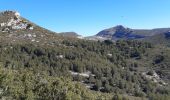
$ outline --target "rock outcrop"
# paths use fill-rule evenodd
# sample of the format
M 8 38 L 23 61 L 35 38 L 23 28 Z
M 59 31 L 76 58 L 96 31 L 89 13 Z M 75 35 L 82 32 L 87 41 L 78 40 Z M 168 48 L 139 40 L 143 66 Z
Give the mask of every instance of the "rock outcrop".
M 0 28 L 2 32 L 11 32 L 13 30 L 23 30 L 27 29 L 32 30 L 34 29 L 32 24 L 22 18 L 21 19 L 20 13 L 13 11 L 4 11 L 6 12 L 2 12 L 1 15 L 2 19 L 4 19 L 3 16 L 9 16 L 5 18 L 7 19 L 3 21 L 5 22 L 1 22 L 0 24 Z

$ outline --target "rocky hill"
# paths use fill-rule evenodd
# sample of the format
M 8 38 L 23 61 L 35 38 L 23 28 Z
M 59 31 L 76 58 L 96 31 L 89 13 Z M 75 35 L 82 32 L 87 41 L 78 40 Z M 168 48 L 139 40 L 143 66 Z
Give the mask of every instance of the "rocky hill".
M 56 33 L 41 27 L 37 25 L 22 17 L 18 12 L 14 11 L 5 11 L 0 13 L 0 41 L 11 43 L 22 43 L 24 42 L 29 43 L 27 42 L 38 44 L 44 45 L 45 44 L 53 44 L 53 42 L 56 42 L 62 40 L 62 36 L 60 36 Z

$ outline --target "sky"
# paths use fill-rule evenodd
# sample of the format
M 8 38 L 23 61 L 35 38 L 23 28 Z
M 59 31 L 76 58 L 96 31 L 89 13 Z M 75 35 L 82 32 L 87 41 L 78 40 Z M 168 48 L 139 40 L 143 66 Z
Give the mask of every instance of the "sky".
M 12 10 L 17 11 L 21 14 L 21 16 L 26 18 L 31 21 L 43 27 L 56 32 L 76 32 L 81 35 L 84 36 L 89 36 L 97 34 L 100 31 L 107 28 L 113 27 L 117 25 L 122 25 L 126 27 L 132 28 L 143 29 L 148 29 L 157 28 L 170 27 L 170 0 L 1 0 L 0 3 L 0 11 L 8 10 Z

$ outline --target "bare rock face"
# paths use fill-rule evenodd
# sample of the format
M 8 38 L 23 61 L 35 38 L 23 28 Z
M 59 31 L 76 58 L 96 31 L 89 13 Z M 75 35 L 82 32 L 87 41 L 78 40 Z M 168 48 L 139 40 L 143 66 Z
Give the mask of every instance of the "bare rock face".
M 20 17 L 20 13 L 19 12 L 15 12 L 15 15 L 18 19 Z
M 162 80 L 158 74 L 154 71 L 150 71 L 148 72 L 143 72 L 142 75 L 146 78 L 154 82 L 154 83 L 158 83 L 160 86 L 164 86 L 162 85 L 166 86 L 168 84 Z
M 4 11 L 6 12 L 2 12 L 0 15 L 0 23 L 1 21 L 0 26 L 0 28 L 2 32 L 9 32 L 15 30 L 27 30 L 25 29 L 33 30 L 33 25 L 32 25 L 27 21 L 23 19 L 21 18 L 23 17 L 21 17 L 19 12 L 11 11 Z

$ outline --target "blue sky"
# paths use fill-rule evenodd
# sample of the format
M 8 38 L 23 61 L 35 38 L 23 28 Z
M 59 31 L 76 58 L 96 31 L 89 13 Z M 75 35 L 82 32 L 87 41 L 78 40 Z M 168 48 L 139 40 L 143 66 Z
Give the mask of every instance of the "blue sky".
M 56 32 L 64 32 L 73 31 L 78 33 L 81 35 L 86 36 L 93 35 L 106 28 L 108 28 L 112 27 L 116 25 L 123 25 L 127 27 L 140 29 L 144 28 L 148 29 L 153 28 L 170 27 L 170 0 L 1 0 L 0 5 L 0 11 L 7 10 L 15 10 L 20 12 L 22 16 L 26 18 L 39 25 Z

